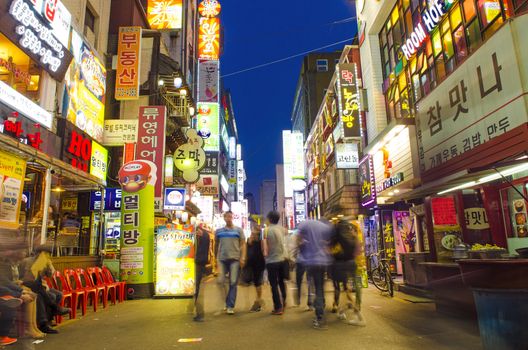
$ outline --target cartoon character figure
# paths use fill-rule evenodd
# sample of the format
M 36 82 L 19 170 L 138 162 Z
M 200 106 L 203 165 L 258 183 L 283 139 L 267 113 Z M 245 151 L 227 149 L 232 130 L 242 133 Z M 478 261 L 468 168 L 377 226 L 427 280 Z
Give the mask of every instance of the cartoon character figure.
M 388 150 L 386 149 L 388 148 L 383 147 L 382 150 L 383 154 L 384 174 L 385 178 L 387 179 L 391 177 L 392 165 L 392 161 L 389 159 L 390 155 Z
M 128 163 L 123 166 L 120 170 L 118 174 L 119 182 L 122 188 L 126 192 L 131 193 L 135 193 L 145 188 L 148 184 L 152 182 L 152 175 L 156 171 L 152 168 L 153 163 L 146 161 L 140 160 L 136 160 Z

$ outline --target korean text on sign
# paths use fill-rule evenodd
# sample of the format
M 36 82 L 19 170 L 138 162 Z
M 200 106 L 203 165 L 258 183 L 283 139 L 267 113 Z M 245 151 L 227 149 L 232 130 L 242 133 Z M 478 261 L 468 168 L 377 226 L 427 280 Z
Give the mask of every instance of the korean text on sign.
M 116 78 L 115 97 L 116 100 L 134 100 L 139 98 L 139 85 L 140 81 L 139 77 L 140 69 L 141 41 L 141 35 L 142 31 L 141 27 L 119 27 L 119 34 Z

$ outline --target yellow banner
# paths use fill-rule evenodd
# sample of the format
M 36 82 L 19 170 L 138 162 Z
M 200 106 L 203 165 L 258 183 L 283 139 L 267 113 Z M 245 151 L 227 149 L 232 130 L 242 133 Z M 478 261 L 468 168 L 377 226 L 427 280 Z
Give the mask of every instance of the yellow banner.
M 20 204 L 23 190 L 26 167 L 26 163 L 24 160 L 5 152 L 0 151 L 0 228 L 18 229 L 19 225 Z

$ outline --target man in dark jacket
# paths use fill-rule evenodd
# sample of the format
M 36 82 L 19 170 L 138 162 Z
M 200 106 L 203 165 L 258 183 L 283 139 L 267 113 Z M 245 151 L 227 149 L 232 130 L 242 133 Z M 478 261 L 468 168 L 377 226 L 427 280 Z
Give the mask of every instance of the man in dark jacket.
M 200 290 L 203 289 L 202 282 L 203 277 L 206 275 L 206 266 L 209 260 L 210 242 L 210 238 L 209 233 L 203 225 L 199 225 L 196 231 L 195 267 L 195 304 L 196 314 L 193 320 L 197 322 L 204 322 L 204 303 L 203 290 L 200 294 Z

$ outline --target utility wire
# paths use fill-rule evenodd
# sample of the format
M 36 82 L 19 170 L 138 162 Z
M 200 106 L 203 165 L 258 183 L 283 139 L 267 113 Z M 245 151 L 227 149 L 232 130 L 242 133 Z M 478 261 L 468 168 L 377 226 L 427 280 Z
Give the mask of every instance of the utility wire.
M 341 44 L 352 41 L 355 38 L 353 37 L 344 40 L 327 45 L 307 51 L 303 52 L 283 58 L 255 66 L 247 68 L 237 71 L 223 75 L 222 74 L 222 78 L 224 78 L 239 74 L 253 70 L 258 69 L 265 67 L 282 62 L 301 56 L 317 51 L 335 46 Z

